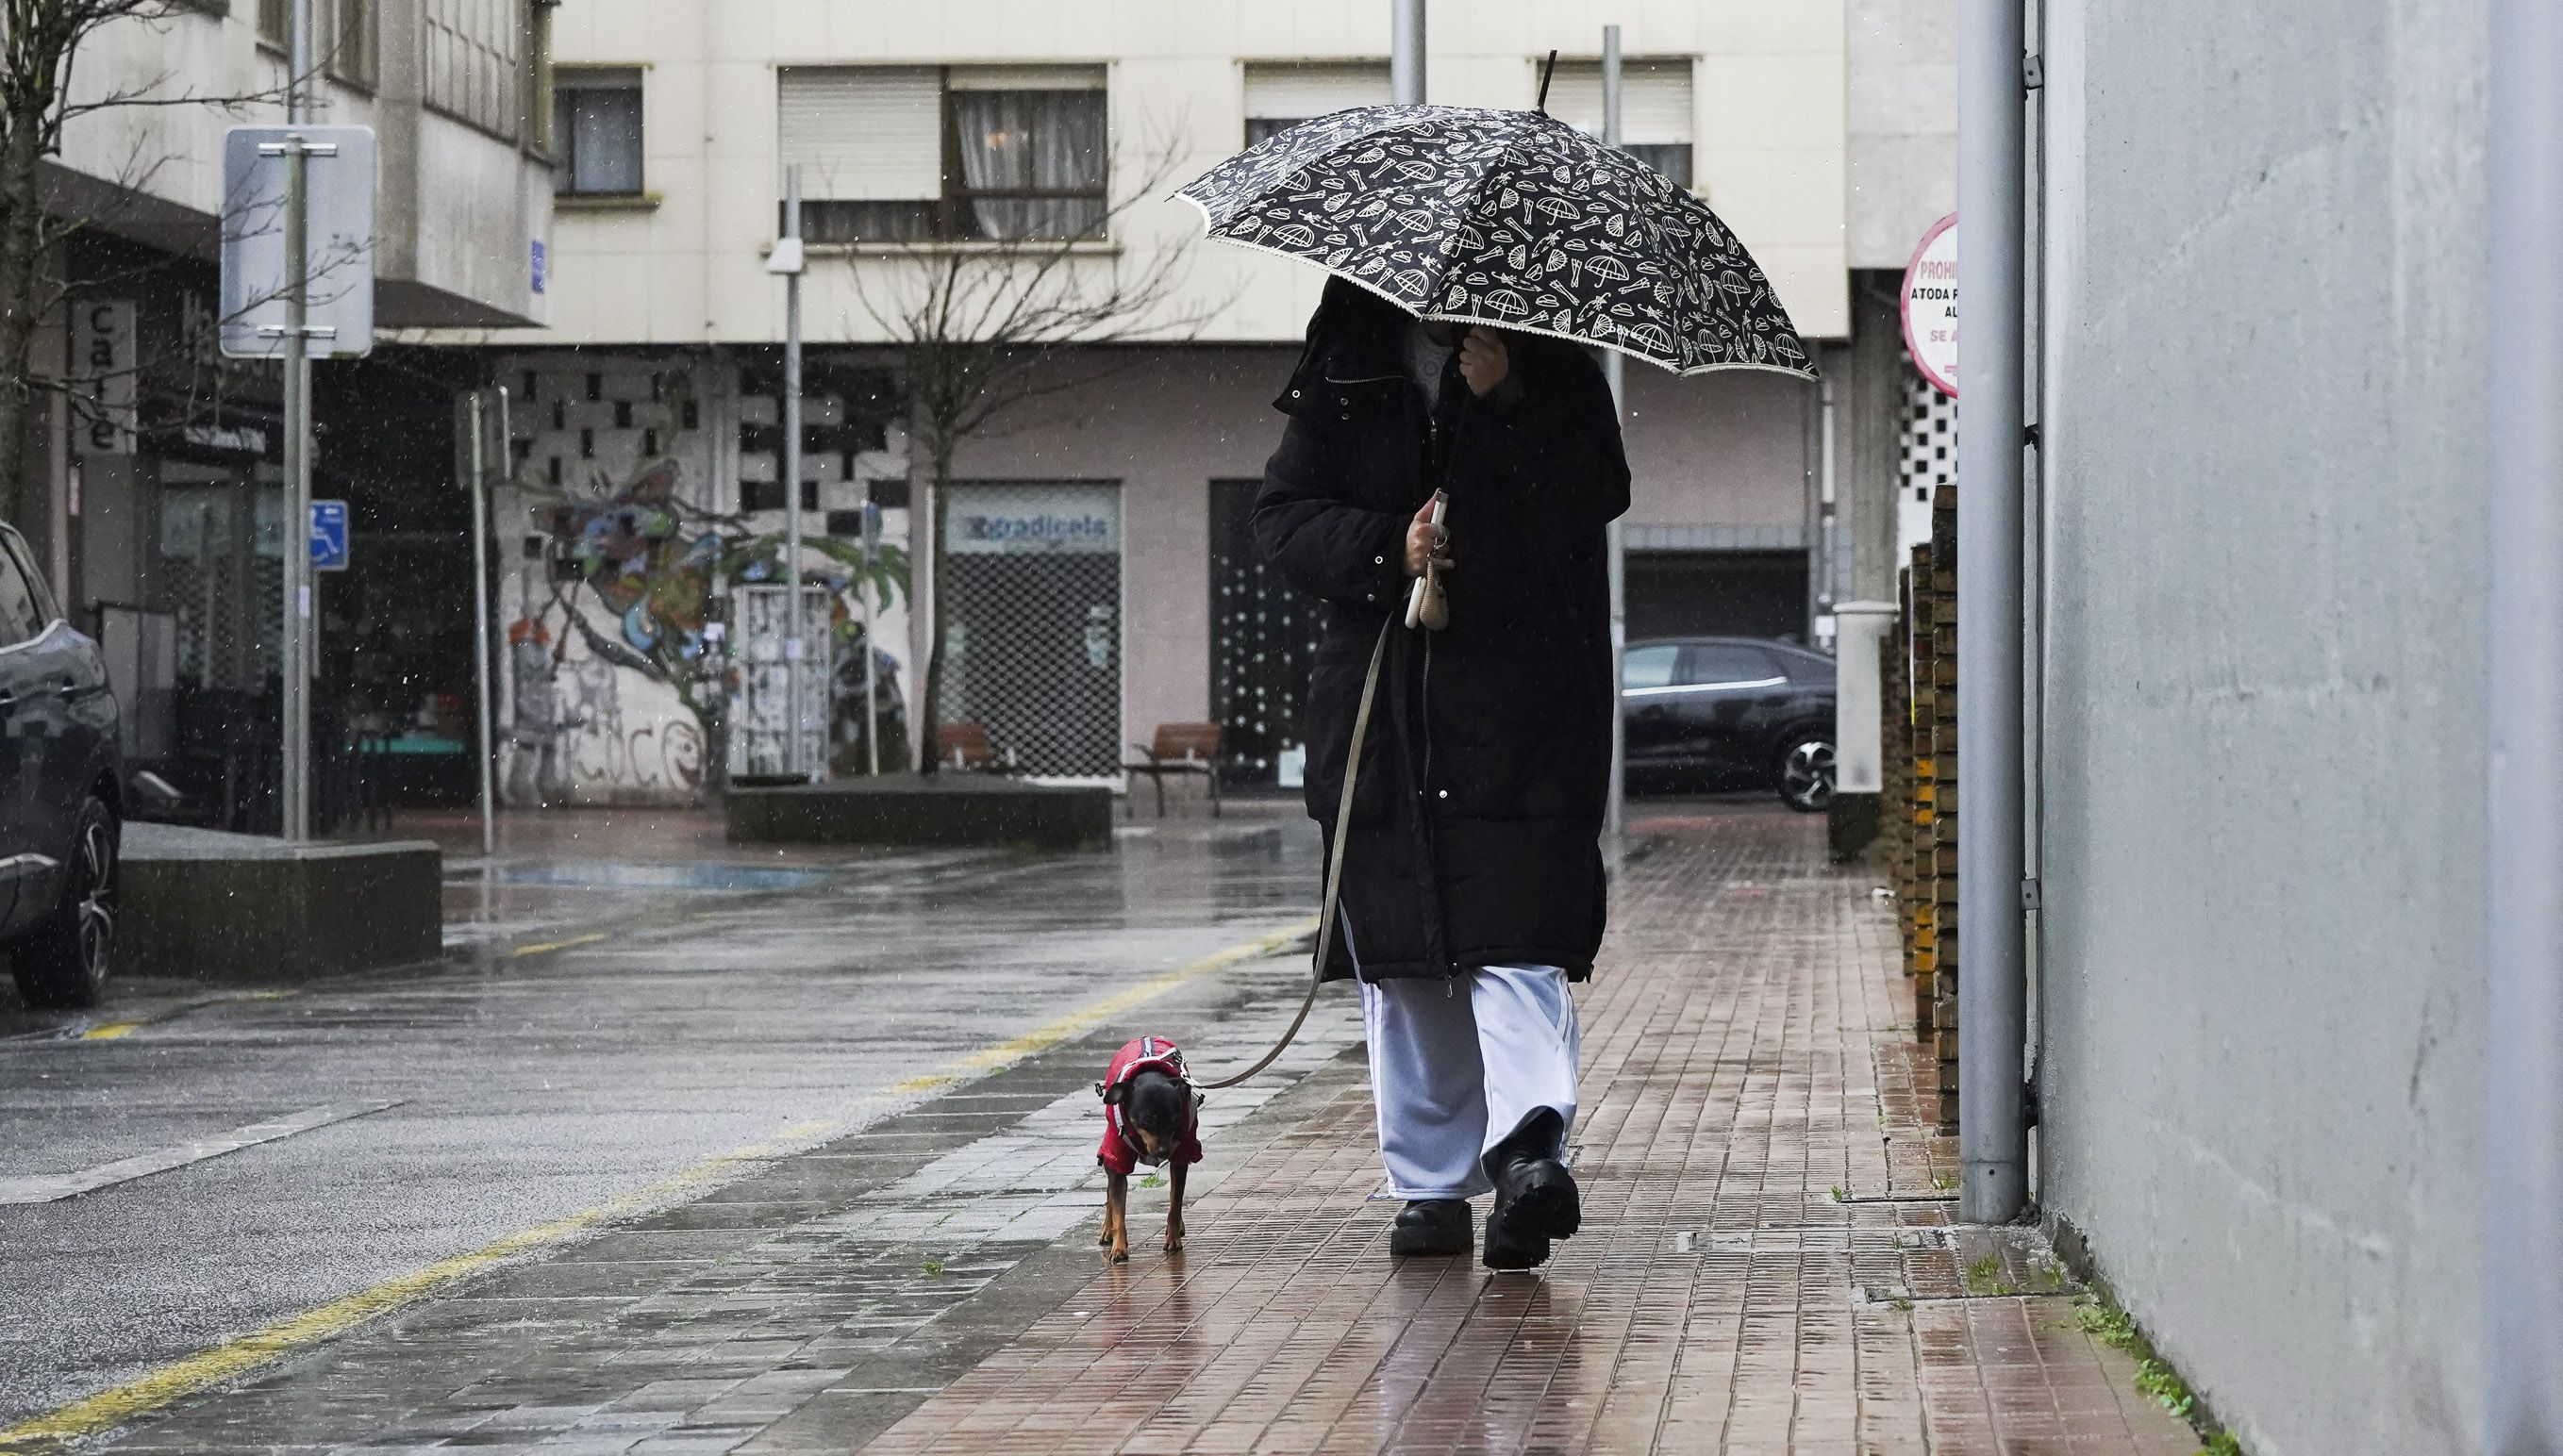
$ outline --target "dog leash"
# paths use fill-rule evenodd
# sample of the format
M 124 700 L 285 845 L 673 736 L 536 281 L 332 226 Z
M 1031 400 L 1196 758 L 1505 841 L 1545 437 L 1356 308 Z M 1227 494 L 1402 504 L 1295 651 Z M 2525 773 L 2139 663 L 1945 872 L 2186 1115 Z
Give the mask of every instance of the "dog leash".
M 1389 637 L 1401 621 L 1393 612 L 1383 626 L 1371 656 L 1357 708 L 1325 877 L 1320 924 L 1311 966 L 1308 989 L 1292 1021 L 1273 1047 L 1247 1069 L 1220 1080 L 1197 1084 L 1202 1090 L 1217 1090 L 1239 1085 L 1266 1069 L 1292 1043 L 1311 1010 L 1322 985 L 1336 924 L 1342 871 L 1351 830 L 1355 788 Z

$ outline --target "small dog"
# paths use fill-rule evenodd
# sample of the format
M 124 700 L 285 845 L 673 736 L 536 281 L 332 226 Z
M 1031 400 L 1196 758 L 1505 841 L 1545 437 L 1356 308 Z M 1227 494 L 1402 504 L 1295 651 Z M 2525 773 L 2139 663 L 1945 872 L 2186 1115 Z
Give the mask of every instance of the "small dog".
M 1170 1202 L 1163 1248 L 1170 1253 L 1181 1251 L 1184 1235 L 1183 1206 L 1187 1168 L 1201 1159 L 1197 1113 L 1203 1097 L 1191 1083 L 1181 1051 L 1165 1038 L 1144 1035 L 1125 1044 L 1112 1058 L 1105 1080 L 1095 1086 L 1104 1108 L 1105 1129 L 1097 1151 L 1097 1163 L 1107 1172 L 1107 1198 L 1099 1245 L 1109 1250 L 1113 1263 L 1127 1262 L 1126 1207 L 1129 1177 L 1139 1165 L 1169 1169 Z

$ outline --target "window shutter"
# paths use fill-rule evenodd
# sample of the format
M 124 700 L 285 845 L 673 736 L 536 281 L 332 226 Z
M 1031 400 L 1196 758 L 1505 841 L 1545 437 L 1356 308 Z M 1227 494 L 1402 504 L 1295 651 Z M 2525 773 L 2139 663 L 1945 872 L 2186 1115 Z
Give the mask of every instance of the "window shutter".
M 1693 141 L 1692 69 L 1688 59 L 1623 61 L 1622 113 L 1623 141 L 1630 144 L 1685 144 Z M 1601 66 L 1598 61 L 1559 61 L 1547 98 L 1547 113 L 1598 137 L 1604 129 Z
M 951 68 L 947 84 L 955 91 L 1097 91 L 1106 90 L 1106 71 L 1102 66 L 976 66 Z
M 1350 107 L 1387 103 L 1392 98 L 1387 64 L 1354 62 L 1325 64 L 1250 63 L 1245 68 L 1245 114 L 1247 118 L 1300 121 Z
M 932 200 L 942 195 L 941 76 L 935 68 L 783 68 L 778 73 L 780 163 L 800 166 L 802 195 L 809 200 Z M 781 196 L 782 176 L 777 172 L 777 195 Z

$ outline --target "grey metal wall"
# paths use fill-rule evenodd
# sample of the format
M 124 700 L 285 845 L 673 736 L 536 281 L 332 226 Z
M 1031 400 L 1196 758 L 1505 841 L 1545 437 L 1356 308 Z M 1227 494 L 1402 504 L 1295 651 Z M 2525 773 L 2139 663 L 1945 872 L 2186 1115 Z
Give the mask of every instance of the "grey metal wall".
M 2048 399 L 2050 573 L 2044 786 L 2041 1201 L 2079 1232 L 2131 1311 L 2259 1456 L 2477 1450 L 2477 1326 L 2483 407 L 2482 112 L 2485 42 L 2482 0 L 2050 1 L 2048 19 Z

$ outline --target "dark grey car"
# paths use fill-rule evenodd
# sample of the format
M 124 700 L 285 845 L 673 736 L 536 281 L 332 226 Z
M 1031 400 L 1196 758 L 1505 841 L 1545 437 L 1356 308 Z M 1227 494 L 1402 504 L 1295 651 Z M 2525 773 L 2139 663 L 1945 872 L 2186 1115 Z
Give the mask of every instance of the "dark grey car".
M 99 645 L 65 621 L 18 533 L 0 525 L 0 950 L 12 955 L 19 993 L 32 1005 L 75 1006 L 94 1003 L 111 967 L 121 787 L 118 712 Z
M 1789 643 L 1742 637 L 1690 637 L 1630 642 L 1625 651 L 1622 694 L 1628 790 L 1636 792 L 1770 786 L 1790 808 L 1811 813 L 1827 808 L 1834 788 L 1836 670 L 1833 658 Z

